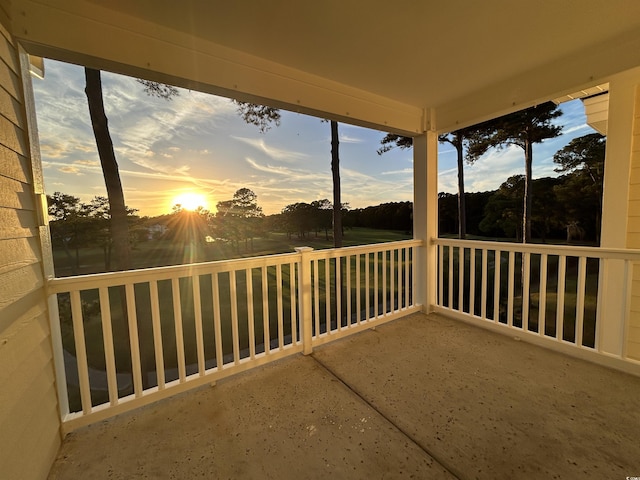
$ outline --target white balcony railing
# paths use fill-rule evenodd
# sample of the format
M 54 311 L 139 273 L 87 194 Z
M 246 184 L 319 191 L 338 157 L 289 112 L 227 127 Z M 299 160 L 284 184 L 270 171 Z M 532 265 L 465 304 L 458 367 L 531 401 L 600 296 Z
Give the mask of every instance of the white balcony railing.
M 627 355 L 633 267 L 640 259 L 640 252 L 636 251 L 584 247 L 457 240 L 439 238 L 432 241 L 437 247 L 438 269 L 437 298 L 434 310 L 474 323 L 493 328 L 504 333 L 510 330 L 513 336 L 598 362 L 640 374 L 640 363 Z M 608 303 L 615 302 L 619 318 L 605 318 Z M 611 282 L 620 286 L 619 291 L 612 291 Z
M 60 393 L 64 428 L 68 431 L 173 394 L 300 352 L 310 353 L 315 346 L 419 310 L 413 295 L 413 260 L 420 241 L 413 240 L 358 247 L 314 251 L 301 247 L 296 253 L 168 267 L 50 279 L 47 284 L 54 325 L 59 325 L 57 362 L 58 384 L 68 386 Z

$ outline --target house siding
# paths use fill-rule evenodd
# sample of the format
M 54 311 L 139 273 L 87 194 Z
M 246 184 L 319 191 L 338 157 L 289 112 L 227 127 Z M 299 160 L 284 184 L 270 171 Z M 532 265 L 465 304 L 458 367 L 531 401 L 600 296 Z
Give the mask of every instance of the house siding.
M 34 186 L 29 150 L 20 65 L 18 51 L 4 25 L 8 23 L 4 15 L 0 15 L 0 386 L 0 477 L 10 479 L 45 479 L 60 446 L 60 424 L 43 274 L 43 267 L 34 197 Z
M 627 248 L 640 249 L 640 86 L 637 86 L 635 95 L 631 164 L 627 232 Z M 633 359 L 640 360 L 640 263 L 636 263 L 633 270 L 631 301 L 626 347 L 628 356 Z

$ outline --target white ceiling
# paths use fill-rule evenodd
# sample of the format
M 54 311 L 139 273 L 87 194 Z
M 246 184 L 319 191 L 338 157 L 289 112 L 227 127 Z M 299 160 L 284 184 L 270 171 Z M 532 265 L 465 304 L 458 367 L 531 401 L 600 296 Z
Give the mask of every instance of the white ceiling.
M 244 52 L 417 107 L 438 107 L 512 78 L 571 57 L 588 56 L 590 51 L 610 45 L 622 64 L 640 65 L 640 52 L 617 48 L 617 44 L 640 39 L 640 0 L 483 0 L 394 1 L 368 0 L 284 0 L 270 1 L 226 0 L 92 0 L 97 4 Z

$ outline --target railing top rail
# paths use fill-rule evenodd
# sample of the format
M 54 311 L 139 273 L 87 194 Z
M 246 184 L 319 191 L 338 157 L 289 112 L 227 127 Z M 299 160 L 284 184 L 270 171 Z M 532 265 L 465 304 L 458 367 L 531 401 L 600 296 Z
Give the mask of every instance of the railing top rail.
M 468 248 L 520 252 L 526 253 L 559 255 L 570 256 L 576 256 L 636 261 L 640 261 L 640 250 L 634 249 L 616 249 L 596 247 L 555 245 L 545 244 L 531 244 L 475 240 L 466 240 L 442 238 L 432 238 L 431 242 L 436 245 L 455 246 Z
M 110 272 L 48 279 L 47 285 L 48 295 L 73 290 L 85 290 L 102 287 L 117 286 L 127 284 L 187 277 L 206 274 L 227 272 L 235 270 L 241 270 L 249 268 L 257 268 L 296 262 L 301 258 L 299 253 L 280 254 L 206 262 L 191 264 L 166 266 L 115 272 Z
M 257 268 L 290 263 L 299 261 L 302 253 L 285 253 L 254 257 L 233 259 L 182 265 L 176 265 L 123 271 L 81 275 L 48 279 L 47 285 L 48 295 L 75 290 L 87 290 L 103 287 L 107 287 L 186 277 L 197 275 L 243 270 L 249 268 Z M 369 252 L 376 252 L 398 248 L 420 246 L 424 243 L 420 240 L 404 240 L 400 241 L 349 247 L 338 249 L 324 249 L 311 251 L 312 258 L 332 258 Z
M 328 249 L 315 250 L 309 254 L 314 259 L 327 258 L 334 258 L 343 256 L 378 252 L 400 248 L 423 246 L 423 240 L 410 239 L 412 240 L 405 240 L 365 245 Z

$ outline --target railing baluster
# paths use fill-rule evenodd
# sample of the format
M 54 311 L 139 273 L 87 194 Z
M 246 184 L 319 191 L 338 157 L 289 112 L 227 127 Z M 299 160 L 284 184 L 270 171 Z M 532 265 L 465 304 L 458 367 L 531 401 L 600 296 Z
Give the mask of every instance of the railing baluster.
M 140 397 L 143 391 L 142 374 L 141 368 L 140 347 L 138 333 L 137 317 L 135 305 L 135 300 L 134 285 L 128 282 L 125 287 L 129 334 L 132 364 L 131 362 L 135 397 Z
M 379 314 L 379 252 L 374 252 L 374 314 L 375 312 L 374 318 L 378 318 Z
M 438 255 L 438 290 L 437 294 L 438 300 L 438 305 L 444 308 L 444 295 L 443 291 L 444 287 L 444 245 L 437 245 Z
M 469 273 L 470 277 L 469 288 L 469 314 L 475 317 L 475 281 L 476 259 L 476 249 L 472 247 L 470 250 L 470 262 Z
M 117 405 L 119 396 L 117 381 L 117 373 L 115 363 L 115 358 L 111 317 L 111 313 L 108 290 L 105 286 L 99 289 L 99 301 L 100 305 L 103 340 L 105 355 L 105 364 L 107 376 L 109 399 L 111 406 Z
M 229 276 L 231 317 L 232 337 L 232 343 L 234 364 L 238 366 L 240 359 L 240 347 L 239 342 L 238 319 L 237 293 L 236 272 L 235 270 L 229 270 Z
M 251 359 L 255 359 L 256 352 L 255 343 L 255 317 L 253 303 L 254 305 L 253 296 L 253 289 L 252 268 L 245 269 L 246 287 L 246 299 L 249 345 L 249 354 Z
M 558 262 L 558 274 L 557 297 L 556 324 L 556 336 L 557 340 L 563 340 L 564 309 L 565 290 L 566 270 L 566 255 L 560 255 Z
M 278 264 L 276 267 L 276 287 L 277 295 L 276 293 L 277 311 L 278 333 L 278 344 L 280 351 L 284 345 L 284 338 L 283 333 L 284 329 L 283 322 L 283 299 L 282 276 L 282 265 Z
M 394 301 L 395 303 L 395 281 L 394 283 L 395 275 L 394 258 L 395 252 L 392 248 L 387 252 L 389 252 L 389 284 L 390 282 L 389 291 L 389 313 L 393 312 L 395 308 Z M 385 313 L 387 311 L 385 307 Z M 385 297 L 386 300 L 386 294 Z
M 398 260 L 396 263 L 396 270 L 398 273 L 398 280 L 396 283 L 396 299 L 398 303 L 396 309 L 396 313 L 402 309 L 402 249 L 396 247 L 396 252 L 398 252 Z
M 370 253 L 365 253 L 365 286 L 366 286 L 365 290 L 366 294 L 365 311 L 366 315 L 365 319 L 367 322 L 370 318 L 370 312 L 371 314 L 370 307 L 371 300 L 370 289 Z
M 522 307 L 521 315 L 522 323 L 522 328 L 524 331 L 528 331 L 529 312 L 530 278 L 530 253 L 525 252 L 522 254 L 523 272 L 522 286 L 523 284 Z
M 212 273 L 212 294 L 213 310 L 214 332 L 216 355 L 216 365 L 217 371 L 221 371 L 224 366 L 224 359 L 222 338 L 220 305 L 219 282 L 218 273 Z
M 575 335 L 575 342 L 578 347 L 582 346 L 584 315 L 586 279 L 586 257 L 580 256 L 578 260 L 578 268 L 576 308 Z
M 326 329 L 326 333 L 329 334 L 331 333 L 331 300 L 330 287 L 331 283 L 330 268 L 330 260 L 327 258 L 325 258 L 325 301 Z
M 538 310 L 539 308 L 538 319 L 538 333 L 543 336 L 545 335 L 546 327 L 545 323 L 546 321 L 546 300 L 548 260 L 548 254 L 542 253 L 540 261 L 540 272 L 539 293 Z
M 361 322 L 361 263 L 360 259 L 361 255 L 357 253 L 355 262 L 356 274 L 356 323 L 359 325 Z
M 297 305 L 296 284 L 297 286 L 296 277 L 296 263 L 289 263 L 289 276 L 290 304 L 291 335 L 291 341 L 292 345 L 298 345 L 297 322 Z M 312 313 L 309 310 L 308 314 Z
M 320 279 L 319 264 L 318 259 L 314 259 L 313 264 L 314 304 L 315 328 L 315 337 L 320 336 L 320 297 L 319 293 Z
M 405 295 L 405 305 L 404 303 L 405 308 L 410 308 L 410 297 L 409 295 L 411 290 L 410 285 L 410 256 L 411 248 L 404 248 L 404 259 L 405 283 L 405 287 L 404 291 Z
M 462 313 L 464 310 L 464 283 L 465 261 L 465 253 L 466 249 L 463 247 L 459 247 L 458 252 L 458 311 Z
M 71 311 L 72 317 L 74 340 L 76 351 L 76 361 L 77 365 L 82 409 L 84 414 L 89 414 L 92 409 L 92 405 L 90 385 L 88 370 L 87 352 L 86 347 L 80 292 L 74 289 L 70 294 Z
M 162 340 L 159 299 L 158 288 L 157 281 L 149 281 L 150 291 L 151 312 L 154 344 L 154 350 L 156 366 L 156 373 L 158 388 L 160 390 L 164 390 L 166 382 L 164 364 L 164 356 Z
M 174 321 L 178 370 L 180 383 L 184 382 L 186 378 L 186 372 L 185 355 L 182 316 L 180 295 L 179 278 L 172 278 L 172 293 L 174 316 Z
M 263 328 L 264 350 L 265 354 L 269 354 L 271 349 L 270 346 L 270 318 L 268 290 L 268 277 L 267 266 L 262 266 L 261 269 L 262 304 L 263 306 L 262 310 L 263 318 Z
M 194 306 L 194 316 L 196 340 L 196 346 L 198 366 L 198 372 L 199 376 L 204 376 L 206 368 L 205 363 L 204 344 L 202 318 L 202 309 L 200 287 L 200 279 L 199 275 L 194 275 L 192 278 L 193 298 Z
M 449 309 L 453 309 L 453 290 L 454 268 L 454 247 L 449 246 L 448 251 L 449 255 L 448 270 L 448 305 L 447 305 Z
M 596 314 L 595 339 L 595 344 L 594 346 L 596 351 L 600 352 L 602 329 L 603 317 L 606 306 L 605 306 L 607 295 L 607 288 L 609 277 L 609 264 L 610 260 L 605 258 L 600 258 L 599 262 L 598 279 L 597 305 Z
M 487 292 L 488 258 L 488 250 L 483 248 L 481 251 L 481 276 L 482 274 L 481 283 L 481 318 L 486 319 L 487 296 Z
M 351 280 L 351 256 L 347 255 L 345 258 L 346 278 L 346 289 L 345 293 L 346 297 L 346 323 L 349 328 L 352 322 L 351 315 Z
M 512 251 L 508 251 L 508 286 L 507 309 L 507 325 L 511 327 L 513 326 L 513 317 L 514 299 L 515 277 L 515 253 Z
M 622 327 L 621 349 L 620 356 L 623 359 L 628 359 L 629 339 L 631 307 L 633 288 L 633 279 L 634 262 L 625 258 L 624 263 L 623 302 L 624 302 L 623 309 L 624 315 Z
M 335 281 L 336 303 L 336 323 L 337 329 L 339 332 L 342 328 L 342 276 L 341 265 L 342 257 L 339 256 L 334 259 L 335 261 Z
M 382 253 L 382 309 L 381 316 L 385 316 L 387 313 L 387 300 L 386 302 L 387 294 L 387 256 L 388 250 L 384 250 Z
M 499 250 L 495 250 L 494 255 L 494 298 L 493 319 L 495 323 L 499 323 L 500 313 L 500 288 L 501 266 L 501 256 L 502 252 Z

